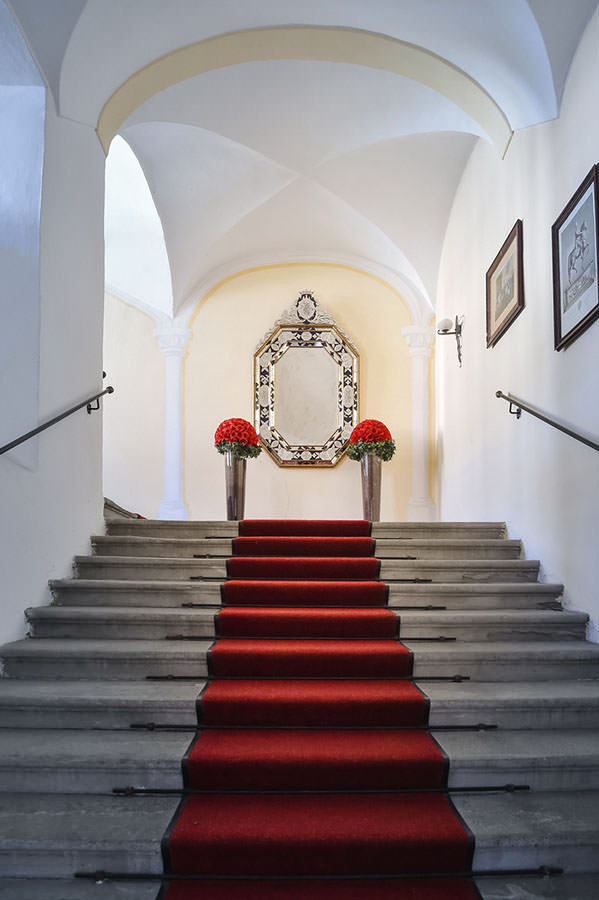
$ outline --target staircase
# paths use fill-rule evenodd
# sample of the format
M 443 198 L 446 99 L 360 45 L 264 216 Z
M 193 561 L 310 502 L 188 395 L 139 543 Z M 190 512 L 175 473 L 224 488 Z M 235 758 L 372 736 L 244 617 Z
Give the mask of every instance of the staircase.
M 162 873 L 160 842 L 180 801 L 175 794 L 118 795 L 112 789 L 130 786 L 175 791 L 181 788 L 181 763 L 196 728 L 196 698 L 206 684 L 208 651 L 214 639 L 214 621 L 237 523 L 165 522 L 118 518 L 107 522 L 107 535 L 92 538 L 93 556 L 75 558 L 75 578 L 52 582 L 53 605 L 26 611 L 31 637 L 1 647 L 4 677 L 0 682 L 0 900 L 155 900 L 160 881 L 95 881 L 72 878 L 74 872 Z M 389 607 L 400 616 L 400 638 L 415 654 L 414 677 L 430 700 L 429 724 L 450 762 L 449 783 L 455 806 L 475 836 L 474 871 L 535 869 L 547 865 L 565 869 L 562 876 L 539 878 L 514 874 L 477 879 L 484 900 L 595 900 L 599 895 L 599 646 L 585 642 L 586 615 L 560 607 L 561 586 L 538 583 L 538 562 L 523 560 L 521 542 L 507 539 L 502 523 L 379 523 L 372 527 L 383 580 L 389 583 Z M 527 784 L 527 791 L 467 792 L 463 788 Z

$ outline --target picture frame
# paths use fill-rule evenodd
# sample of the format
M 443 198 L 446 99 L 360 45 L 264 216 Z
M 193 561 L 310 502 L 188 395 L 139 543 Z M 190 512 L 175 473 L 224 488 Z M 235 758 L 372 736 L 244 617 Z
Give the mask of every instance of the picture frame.
M 506 332 L 523 310 L 524 306 L 523 243 L 523 221 L 518 219 L 497 254 L 486 274 L 486 332 L 487 348 L 493 347 Z
M 597 250 L 599 246 L 599 166 L 595 165 L 587 175 L 552 226 L 554 334 L 554 350 L 559 351 L 573 343 L 599 316 L 599 294 L 597 274 Z

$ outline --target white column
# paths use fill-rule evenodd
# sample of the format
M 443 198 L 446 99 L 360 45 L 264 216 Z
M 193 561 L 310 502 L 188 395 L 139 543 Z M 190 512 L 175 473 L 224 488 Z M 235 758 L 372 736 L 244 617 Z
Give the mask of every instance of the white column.
M 436 517 L 436 507 L 430 496 L 429 471 L 429 404 L 428 363 L 435 334 L 434 328 L 420 325 L 410 325 L 401 329 L 408 345 L 411 362 L 411 399 L 412 463 L 411 496 L 406 509 L 406 521 L 433 521 Z
M 168 520 L 187 520 L 187 512 L 182 495 L 182 458 L 183 440 L 182 433 L 183 419 L 182 362 L 191 333 L 190 329 L 173 326 L 159 327 L 154 333 L 164 357 L 164 460 L 163 467 L 164 475 L 163 498 L 158 511 L 158 518 Z

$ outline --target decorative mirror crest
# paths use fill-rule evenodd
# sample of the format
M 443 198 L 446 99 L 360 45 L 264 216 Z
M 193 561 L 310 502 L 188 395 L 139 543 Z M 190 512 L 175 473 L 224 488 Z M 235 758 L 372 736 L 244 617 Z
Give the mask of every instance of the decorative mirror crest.
M 258 347 L 254 356 L 255 426 L 264 447 L 280 466 L 335 466 L 345 452 L 352 429 L 358 421 L 359 354 L 351 340 L 342 332 L 331 315 L 319 304 L 311 291 L 302 291 L 297 299 L 275 322 Z

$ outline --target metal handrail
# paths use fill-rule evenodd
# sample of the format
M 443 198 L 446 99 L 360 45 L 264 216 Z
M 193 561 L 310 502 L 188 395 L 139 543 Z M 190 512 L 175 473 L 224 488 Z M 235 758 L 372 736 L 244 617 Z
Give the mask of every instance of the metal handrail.
M 545 415 L 513 395 L 497 391 L 495 396 L 505 400 L 510 403 L 509 412 L 514 415 L 519 419 L 523 410 L 560 431 L 599 452 L 599 443 L 593 441 L 579 433 L 563 425 L 554 419 Z
M 114 388 L 109 386 L 101 392 L 100 392 L 85 400 L 59 415 L 0 448 L 0 456 L 28 440 L 65 418 L 84 407 L 86 407 L 89 414 L 93 411 L 99 409 L 99 399 L 104 395 L 114 393 Z M 97 400 L 97 406 L 91 405 Z

